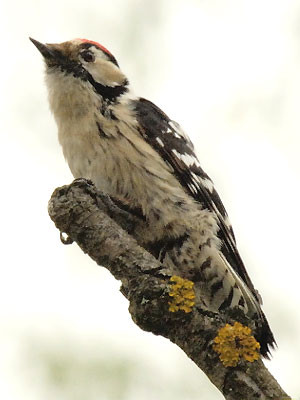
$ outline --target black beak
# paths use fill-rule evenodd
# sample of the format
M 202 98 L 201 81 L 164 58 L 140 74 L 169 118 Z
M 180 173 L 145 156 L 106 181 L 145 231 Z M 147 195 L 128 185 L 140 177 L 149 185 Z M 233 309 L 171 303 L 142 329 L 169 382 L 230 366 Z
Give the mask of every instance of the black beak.
M 51 59 L 55 58 L 55 53 L 49 47 L 49 46 L 29 37 L 29 38 L 31 41 L 37 48 L 46 60 L 47 59 Z

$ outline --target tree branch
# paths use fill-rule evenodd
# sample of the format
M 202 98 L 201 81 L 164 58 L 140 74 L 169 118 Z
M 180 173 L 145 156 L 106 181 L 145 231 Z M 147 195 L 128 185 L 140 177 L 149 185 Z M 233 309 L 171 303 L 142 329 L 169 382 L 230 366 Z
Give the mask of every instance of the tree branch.
M 122 282 L 121 291 L 130 303 L 129 310 L 133 320 L 142 329 L 168 338 L 186 353 L 208 377 L 211 381 L 223 394 L 227 400 L 270 400 L 286 400 L 290 398 L 281 388 L 266 368 L 261 360 L 250 362 L 240 360 L 236 367 L 226 367 L 221 363 L 219 356 L 213 348 L 213 341 L 219 330 L 229 320 L 225 315 L 208 313 L 195 307 L 191 312 L 178 311 L 174 312 L 169 312 L 170 290 L 171 285 L 170 279 L 174 274 L 173 270 L 164 268 L 162 264 L 148 252 L 138 245 L 137 241 L 128 232 L 134 232 L 134 228 L 138 222 L 137 218 L 117 207 L 110 198 L 97 190 L 92 183 L 83 179 L 73 181 L 71 185 L 62 187 L 55 190 L 49 202 L 49 214 L 58 229 L 68 235 L 67 243 L 74 241 L 79 245 L 81 249 L 100 265 L 108 269 L 114 277 Z

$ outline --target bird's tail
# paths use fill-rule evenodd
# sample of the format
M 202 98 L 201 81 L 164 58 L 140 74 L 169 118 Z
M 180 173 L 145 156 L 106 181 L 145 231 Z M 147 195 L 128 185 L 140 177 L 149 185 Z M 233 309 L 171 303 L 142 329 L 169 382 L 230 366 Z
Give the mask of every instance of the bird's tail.
M 260 352 L 262 356 L 268 359 L 270 358 L 270 351 L 276 346 L 276 342 L 267 320 L 265 315 L 262 310 L 261 307 L 262 302 L 258 293 L 257 292 L 253 293 L 252 291 L 229 264 L 226 259 L 221 256 L 227 267 L 231 273 L 231 277 L 234 281 L 234 285 L 238 290 L 240 294 L 240 299 L 238 303 L 238 307 L 243 309 L 245 314 L 249 317 L 254 320 L 255 324 L 255 328 L 254 336 L 260 344 Z M 237 304 L 232 304 L 233 307 Z

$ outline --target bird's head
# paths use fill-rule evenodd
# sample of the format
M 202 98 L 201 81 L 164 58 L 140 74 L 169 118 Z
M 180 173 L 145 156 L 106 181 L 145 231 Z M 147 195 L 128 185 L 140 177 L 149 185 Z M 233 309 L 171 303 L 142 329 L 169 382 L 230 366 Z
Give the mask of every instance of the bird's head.
M 44 44 L 30 38 L 32 42 L 42 54 L 46 64 L 46 73 L 53 79 L 59 81 L 62 85 L 65 77 L 70 83 L 70 78 L 73 80 L 79 80 L 85 84 L 89 90 L 93 90 L 105 100 L 114 101 L 120 96 L 128 91 L 128 81 L 125 75 L 121 71 L 117 62 L 113 55 L 104 47 L 96 42 L 83 39 L 76 39 L 57 44 Z

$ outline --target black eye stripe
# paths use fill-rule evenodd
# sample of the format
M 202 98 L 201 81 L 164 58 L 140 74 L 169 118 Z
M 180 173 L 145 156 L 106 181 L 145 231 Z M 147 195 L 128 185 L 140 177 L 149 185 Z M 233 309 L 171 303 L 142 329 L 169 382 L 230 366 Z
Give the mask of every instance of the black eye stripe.
M 84 51 L 82 52 L 81 53 L 81 57 L 85 60 L 83 61 L 90 62 L 94 62 L 95 60 L 95 55 L 90 51 Z

